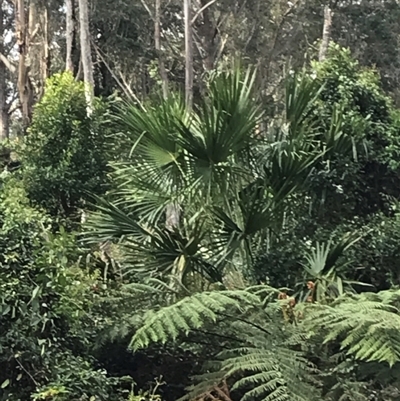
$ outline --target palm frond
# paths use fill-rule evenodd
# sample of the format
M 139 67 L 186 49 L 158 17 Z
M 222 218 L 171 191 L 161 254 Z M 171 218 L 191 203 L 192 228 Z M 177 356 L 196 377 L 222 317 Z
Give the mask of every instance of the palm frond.
M 305 270 L 316 277 L 322 274 L 326 274 L 336 267 L 339 260 L 344 254 L 344 252 L 360 240 L 363 236 L 356 232 L 349 232 L 345 234 L 334 244 L 330 240 L 326 243 L 321 243 L 317 242 L 315 248 L 311 249 L 310 253 L 306 253 L 305 257 L 307 262 L 304 266 Z M 351 261 L 347 261 L 346 264 L 352 263 Z
M 224 188 L 223 184 L 227 181 L 232 182 L 240 176 L 240 166 L 244 168 L 250 161 L 244 161 L 242 156 L 249 153 L 247 151 L 253 139 L 253 132 L 259 120 L 260 114 L 259 108 L 252 98 L 252 92 L 254 81 L 254 74 L 249 70 L 246 74 L 242 74 L 238 69 L 230 73 L 218 74 L 211 81 L 208 96 L 196 110 L 189 125 L 181 124 L 180 129 L 180 134 L 177 140 L 181 147 L 185 149 L 195 178 L 201 178 L 208 188 L 216 185 L 217 191 Z
M 264 166 L 263 176 L 267 185 L 271 188 L 276 203 L 280 203 L 286 199 L 294 192 L 305 189 L 308 183 L 308 178 L 312 171 L 315 164 L 322 154 L 303 150 L 298 148 L 296 143 L 278 142 L 272 145 L 268 154 L 268 160 Z
M 286 80 L 285 91 L 285 120 L 289 125 L 289 140 L 295 140 L 304 139 L 308 136 L 313 134 L 312 120 L 309 118 L 313 110 L 313 106 L 323 89 L 323 85 L 317 79 L 312 79 L 309 75 L 302 73 L 295 73 L 293 74 L 289 74 Z
M 138 215 L 134 209 L 129 212 L 125 211 L 113 203 L 101 198 L 96 198 L 97 200 L 96 211 L 91 214 L 87 222 L 84 226 L 86 232 L 83 233 L 87 241 L 92 242 L 104 242 L 110 240 L 120 239 L 125 236 L 136 238 L 143 240 L 151 235 L 150 231 L 137 222 L 139 221 Z

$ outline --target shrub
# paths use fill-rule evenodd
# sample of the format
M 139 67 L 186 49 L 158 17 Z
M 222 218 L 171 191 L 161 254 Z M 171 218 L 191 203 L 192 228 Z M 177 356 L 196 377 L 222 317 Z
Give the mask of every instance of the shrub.
M 32 123 L 20 154 L 24 184 L 29 197 L 34 204 L 44 208 L 53 215 L 70 216 L 75 214 L 79 208 L 83 207 L 89 193 L 101 194 L 107 189 L 107 174 L 108 150 L 106 138 L 106 124 L 107 106 L 105 102 L 96 99 L 92 116 L 87 115 L 84 87 L 83 82 L 76 82 L 70 73 L 63 73 L 54 76 L 47 81 L 45 94 L 35 109 Z

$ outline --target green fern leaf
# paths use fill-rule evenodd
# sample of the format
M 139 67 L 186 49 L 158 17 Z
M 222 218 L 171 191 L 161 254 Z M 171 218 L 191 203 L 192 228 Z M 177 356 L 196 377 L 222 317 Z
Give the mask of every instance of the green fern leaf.
M 238 312 L 242 312 L 256 305 L 260 305 L 260 300 L 257 296 L 245 291 L 216 291 L 200 293 L 185 298 L 173 305 L 165 307 L 147 317 L 143 326 L 135 334 L 131 342 L 130 347 L 135 350 L 146 347 L 153 342 L 158 342 L 165 343 L 170 340 L 175 341 L 179 335 L 183 334 L 187 335 L 192 329 L 199 329 L 208 322 L 216 322 L 223 312 L 232 309 Z
M 376 294 L 364 294 L 340 297 L 332 306 L 313 305 L 307 308 L 306 325 L 312 326 L 315 331 L 321 330 L 324 334 L 324 343 L 341 339 L 342 349 L 346 349 L 348 354 L 352 354 L 358 359 L 370 362 L 374 361 L 381 362 L 386 362 L 391 366 L 400 361 L 400 314 L 398 309 L 390 303 L 398 302 L 400 291 L 396 293 L 386 291 Z

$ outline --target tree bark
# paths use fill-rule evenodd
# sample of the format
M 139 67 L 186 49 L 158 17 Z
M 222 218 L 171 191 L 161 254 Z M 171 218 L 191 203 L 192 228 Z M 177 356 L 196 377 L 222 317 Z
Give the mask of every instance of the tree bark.
M 6 140 L 9 136 L 9 119 L 7 101 L 7 87 L 6 83 L 7 75 L 7 69 L 6 65 L 2 62 L 0 62 L 0 140 Z M 4 23 L 3 0 L 0 0 L 0 53 L 4 54 L 5 47 L 4 44 Z
M 213 3 L 207 0 L 201 0 L 200 2 L 202 11 L 202 15 L 203 23 L 199 29 L 199 32 L 202 38 L 202 45 L 204 52 L 203 62 L 203 66 L 205 71 L 210 71 L 214 69 L 215 65 L 215 60 L 217 51 L 217 47 L 216 38 L 218 34 L 218 28 L 212 21 L 209 8 Z
M 89 27 L 89 13 L 88 0 L 79 0 L 79 10 L 80 32 L 81 58 L 83 67 L 84 81 L 86 85 L 86 98 L 88 106 L 88 113 L 91 113 L 94 95 L 94 87 L 93 64 L 91 54 L 90 32 Z
M 29 69 L 27 65 L 29 42 L 29 35 L 25 9 L 24 0 L 16 0 L 16 36 L 19 53 L 18 76 L 18 83 L 17 83 L 22 113 L 23 123 L 24 130 L 26 129 L 31 119 L 33 103 L 33 89 L 29 74 Z
M 155 12 L 154 21 L 155 25 L 154 34 L 155 48 L 158 55 L 159 69 L 160 76 L 162 81 L 163 96 L 165 100 L 168 96 L 168 78 L 161 49 L 161 0 L 155 0 Z M 173 231 L 175 228 L 179 227 L 180 218 L 180 214 L 179 205 L 169 204 L 166 208 L 166 227 L 169 231 Z
M 75 42 L 75 0 L 66 0 L 66 71 L 70 71 L 74 74 L 75 68 L 73 58 L 73 50 Z
M 162 82 L 162 86 L 163 96 L 165 100 L 168 96 L 168 77 L 165 66 L 164 59 L 161 48 L 161 0 L 155 0 L 155 16 L 154 20 L 155 20 L 154 34 L 155 48 L 158 56 L 159 70 L 160 75 Z
M 323 35 L 319 53 L 319 61 L 321 62 L 325 60 L 331 38 L 332 18 L 332 12 L 328 5 L 326 5 L 324 9 L 324 16 Z
M 184 0 L 184 14 L 185 36 L 185 99 L 187 107 L 191 110 L 193 103 L 193 46 L 192 33 L 191 10 L 191 0 Z
M 50 55 L 50 50 L 49 27 L 49 14 L 48 5 L 45 3 L 43 6 L 41 17 L 41 23 L 43 36 L 42 40 L 41 53 L 41 63 L 40 67 L 41 77 L 40 76 L 41 84 L 41 90 L 40 97 L 43 95 L 46 81 L 49 76 L 50 72 L 50 61 L 51 63 Z

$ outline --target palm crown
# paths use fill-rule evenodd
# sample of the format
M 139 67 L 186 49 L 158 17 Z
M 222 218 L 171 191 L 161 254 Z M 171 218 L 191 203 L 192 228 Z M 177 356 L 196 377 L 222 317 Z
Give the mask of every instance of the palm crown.
M 118 239 L 125 251 L 127 267 L 137 272 L 160 277 L 177 273 L 182 280 L 197 272 L 212 282 L 221 281 L 225 270 L 232 268 L 239 269 L 251 263 L 259 247 L 267 244 L 269 239 L 283 227 L 286 204 L 292 195 L 307 188 L 307 179 L 317 162 L 336 147 L 343 151 L 350 148 L 351 139 L 341 131 L 340 116 L 332 119 L 333 124 L 328 133 L 322 133 L 312 107 L 321 89 L 321 84 L 303 74 L 290 76 L 286 85 L 286 109 L 281 121 L 273 123 L 264 135 L 257 135 L 256 130 L 262 119 L 261 107 L 255 99 L 253 88 L 255 75 L 250 70 L 244 73 L 237 69 L 232 72 L 215 74 L 210 80 L 208 94 L 190 112 L 186 109 L 180 95 L 174 95 L 160 105 L 143 110 L 130 103 L 121 108 L 120 117 L 124 133 L 120 138 L 130 149 L 128 158 L 114 165 L 114 174 L 119 186 L 109 201 L 102 200 L 89 225 L 95 238 L 102 240 Z M 166 224 L 165 212 L 175 214 L 173 226 Z

